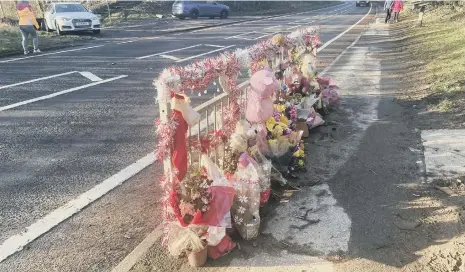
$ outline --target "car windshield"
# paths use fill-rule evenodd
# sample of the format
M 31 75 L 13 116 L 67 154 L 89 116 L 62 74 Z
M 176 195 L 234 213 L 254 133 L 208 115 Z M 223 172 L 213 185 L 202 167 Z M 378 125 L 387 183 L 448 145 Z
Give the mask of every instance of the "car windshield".
M 87 12 L 86 8 L 80 4 L 58 4 L 60 5 L 56 5 L 56 11 L 57 13 L 68 12 Z

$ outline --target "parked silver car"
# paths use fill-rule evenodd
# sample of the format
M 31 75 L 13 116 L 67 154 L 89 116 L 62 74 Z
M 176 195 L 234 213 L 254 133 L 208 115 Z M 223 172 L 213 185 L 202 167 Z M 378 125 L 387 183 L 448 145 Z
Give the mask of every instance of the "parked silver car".
M 225 5 L 210 1 L 193 1 L 177 0 L 172 6 L 172 14 L 177 17 L 181 19 L 188 17 L 195 19 L 202 17 L 207 17 L 212 18 L 218 17 L 222 19 L 226 19 L 230 13 L 230 8 Z
M 48 31 L 56 30 L 60 36 L 66 32 L 77 31 L 93 31 L 94 34 L 100 33 L 100 21 L 99 17 L 88 10 L 80 3 L 73 2 L 69 3 L 60 2 L 58 3 L 53 3 L 48 6 L 44 15 L 44 19 L 45 29 Z

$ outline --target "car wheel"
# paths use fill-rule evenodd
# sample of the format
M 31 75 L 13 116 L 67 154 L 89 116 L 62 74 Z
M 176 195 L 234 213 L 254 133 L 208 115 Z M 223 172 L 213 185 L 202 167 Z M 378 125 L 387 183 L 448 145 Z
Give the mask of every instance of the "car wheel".
M 190 13 L 190 18 L 195 19 L 197 19 L 199 16 L 199 11 L 197 10 L 192 10 Z
M 214 19 L 216 17 L 209 17 L 209 19 Z
M 56 27 L 57 34 L 61 36 L 65 34 L 62 30 L 61 31 L 57 23 L 55 23 L 55 27 Z
M 101 32 L 101 30 L 99 29 L 97 30 L 93 30 L 93 33 L 96 34 L 100 34 Z
M 221 10 L 220 17 L 222 19 L 227 19 L 229 14 L 228 15 L 228 11 L 227 10 L 223 10 L 222 12 Z
M 183 16 L 178 16 L 179 19 L 184 20 L 186 18 Z

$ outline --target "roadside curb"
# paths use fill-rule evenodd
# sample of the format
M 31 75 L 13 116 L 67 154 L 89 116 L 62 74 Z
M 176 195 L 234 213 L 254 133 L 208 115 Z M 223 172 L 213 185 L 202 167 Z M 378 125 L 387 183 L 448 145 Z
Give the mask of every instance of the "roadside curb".
M 292 15 L 296 15 L 309 12 L 316 11 L 332 7 L 343 5 L 343 1 L 342 3 L 335 5 L 331 5 L 324 7 L 316 9 L 308 10 L 303 12 L 295 13 L 290 12 L 277 15 L 266 16 L 260 18 L 243 20 L 225 23 L 221 23 L 212 25 L 208 25 L 192 27 L 188 27 L 181 29 L 177 29 L 164 31 L 160 31 L 160 33 L 153 36 L 181 33 L 207 29 L 227 26 L 250 22 L 265 20 L 269 19 L 282 17 Z M 55 50 L 67 48 L 72 47 L 77 47 L 85 45 L 86 41 L 82 41 L 83 42 L 79 42 L 72 44 L 72 45 L 68 43 L 64 44 L 42 48 L 44 50 Z M 0 53 L 0 59 L 3 58 L 21 55 L 21 49 L 20 51 L 7 53 Z M 87 41 L 96 39 L 92 38 Z

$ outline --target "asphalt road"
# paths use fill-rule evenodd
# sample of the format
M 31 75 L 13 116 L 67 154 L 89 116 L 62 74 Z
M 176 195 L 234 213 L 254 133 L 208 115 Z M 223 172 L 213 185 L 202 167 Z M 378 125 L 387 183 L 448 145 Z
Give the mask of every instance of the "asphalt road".
M 65 49 L 33 56 L 0 59 L 0 158 L 0 243 L 23 231 L 30 225 L 57 208 L 80 195 L 152 151 L 155 141 L 153 121 L 159 113 L 153 99 L 156 95 L 152 82 L 161 70 L 171 65 L 184 65 L 207 56 L 213 56 L 224 50 L 232 50 L 250 45 L 279 31 L 290 32 L 298 26 L 321 25 L 321 41 L 327 42 L 349 28 L 367 13 L 368 8 L 356 8 L 353 2 L 325 9 L 290 16 L 196 31 L 158 36 L 138 35 L 124 42 L 97 43 L 70 50 Z M 128 254 L 160 221 L 160 212 L 156 207 L 159 195 L 156 182 L 161 172 L 160 165 L 152 165 L 87 208 L 28 245 L 23 250 L 0 263 L 0 271 L 107 271 Z M 366 26 L 355 27 L 320 52 L 320 69 L 326 66 L 356 38 Z M 197 104 L 212 97 L 213 90 L 207 95 L 193 96 L 193 103 Z M 61 95 L 41 100 L 34 99 L 61 91 L 70 91 Z M 85 77 L 78 72 L 89 72 L 103 80 Z M 26 82 L 44 77 L 49 78 L 29 83 Z

